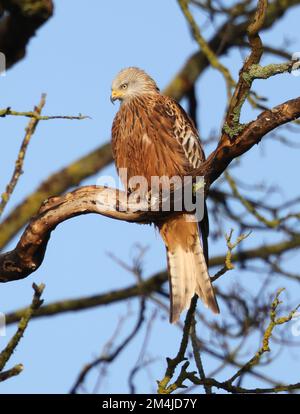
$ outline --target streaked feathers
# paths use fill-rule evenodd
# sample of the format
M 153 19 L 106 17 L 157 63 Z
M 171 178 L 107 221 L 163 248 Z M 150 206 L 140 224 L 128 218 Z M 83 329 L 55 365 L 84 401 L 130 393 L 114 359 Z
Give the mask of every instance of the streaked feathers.
M 140 71 L 136 68 L 129 68 L 127 73 L 124 69 L 112 84 L 115 89 L 123 82 L 128 82 L 128 91 L 121 94 L 122 103 L 113 123 L 112 130 L 112 147 L 117 169 L 127 168 L 127 180 L 134 176 L 144 176 L 147 180 L 150 188 L 152 176 L 182 177 L 190 173 L 192 168 L 197 168 L 204 160 L 204 155 L 195 126 L 181 106 L 171 98 L 161 95 L 154 81 L 144 71 Z M 208 272 L 200 240 L 197 222 L 187 221 L 184 214 L 175 218 L 169 218 L 157 224 L 167 249 L 168 265 L 170 277 L 171 305 L 170 318 L 172 322 L 177 321 L 182 311 L 189 307 L 192 296 L 196 293 L 213 312 L 218 313 L 219 309 Z

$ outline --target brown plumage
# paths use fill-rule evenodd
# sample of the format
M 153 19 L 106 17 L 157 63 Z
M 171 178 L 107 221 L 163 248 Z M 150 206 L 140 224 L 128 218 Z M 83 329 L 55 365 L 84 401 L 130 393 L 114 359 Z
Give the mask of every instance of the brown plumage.
M 193 123 L 180 105 L 169 97 L 161 95 L 153 79 L 148 76 L 144 71 L 136 68 L 128 68 L 120 72 L 112 84 L 112 100 L 120 99 L 122 103 L 113 123 L 112 130 L 112 141 L 113 153 L 117 169 L 127 168 L 127 180 L 134 176 L 144 176 L 150 185 L 152 176 L 163 177 L 185 176 L 194 168 L 198 167 L 204 158 L 197 131 Z M 200 236 L 197 222 L 188 220 L 187 214 L 170 218 L 161 223 L 156 224 L 165 243 L 167 252 L 171 298 L 170 315 L 171 322 L 176 322 L 184 309 L 188 308 L 192 297 L 196 293 L 213 312 L 218 313 L 219 309 L 208 272 L 200 240 Z

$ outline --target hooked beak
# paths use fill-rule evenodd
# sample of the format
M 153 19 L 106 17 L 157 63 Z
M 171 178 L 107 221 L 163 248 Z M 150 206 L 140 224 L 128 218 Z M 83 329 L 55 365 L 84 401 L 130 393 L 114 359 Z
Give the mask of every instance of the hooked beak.
M 113 104 L 116 100 L 121 99 L 122 99 L 123 95 L 124 94 L 120 91 L 112 90 L 111 96 L 110 99 Z

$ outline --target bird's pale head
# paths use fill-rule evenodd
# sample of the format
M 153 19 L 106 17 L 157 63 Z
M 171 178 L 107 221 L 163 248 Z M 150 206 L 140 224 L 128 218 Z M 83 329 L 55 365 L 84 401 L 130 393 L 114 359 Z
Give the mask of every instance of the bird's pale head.
M 141 96 L 147 94 L 153 94 L 158 93 L 159 90 L 155 82 L 147 73 L 140 69 L 135 67 L 130 67 L 124 69 L 120 71 L 113 81 L 112 84 L 111 101 L 119 100 L 125 102 L 135 97 Z

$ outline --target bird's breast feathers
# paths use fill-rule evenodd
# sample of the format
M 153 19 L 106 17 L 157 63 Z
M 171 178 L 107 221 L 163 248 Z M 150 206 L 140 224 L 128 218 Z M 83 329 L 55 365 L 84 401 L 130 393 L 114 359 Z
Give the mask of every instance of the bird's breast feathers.
M 153 176 L 168 176 L 185 175 L 193 168 L 197 168 L 204 159 L 204 156 L 196 129 L 193 123 L 180 105 L 168 97 L 158 94 L 153 96 L 147 96 L 136 98 L 126 104 L 122 104 L 113 122 L 112 135 L 113 153 L 117 168 L 128 168 L 128 179 L 133 175 L 142 175 L 148 180 Z

